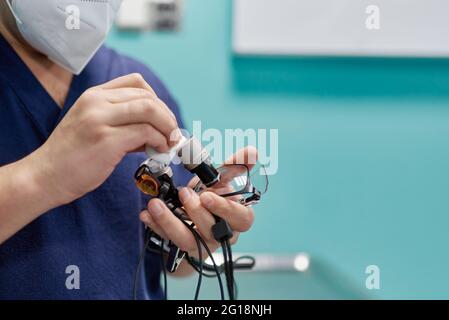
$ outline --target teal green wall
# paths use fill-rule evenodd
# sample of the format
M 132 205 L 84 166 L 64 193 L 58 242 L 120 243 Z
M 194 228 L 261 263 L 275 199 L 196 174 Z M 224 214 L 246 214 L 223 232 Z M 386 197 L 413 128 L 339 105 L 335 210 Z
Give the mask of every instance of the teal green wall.
M 187 0 L 183 30 L 178 34 L 155 34 L 139 35 L 114 33 L 110 39 L 110 45 L 147 63 L 162 77 L 181 104 L 186 121 L 202 120 L 204 126 L 218 128 L 279 128 L 279 173 L 271 178 L 271 191 L 257 210 L 257 220 L 253 230 L 242 237 L 237 251 L 292 253 L 306 250 L 312 257 L 312 272 L 314 260 L 326 266 L 327 278 L 340 277 L 340 284 L 333 284 L 329 287 L 335 294 L 318 293 L 307 290 L 308 286 L 288 285 L 288 281 L 278 289 L 277 298 L 344 297 L 349 296 L 331 287 L 349 283 L 366 296 L 378 298 L 449 298 L 449 60 L 316 58 L 236 58 L 231 51 L 231 6 L 229 1 Z M 376 263 L 381 269 L 381 290 L 373 292 L 364 289 L 365 266 Z M 257 292 L 264 291 L 263 282 L 257 281 L 261 287 L 246 296 L 260 297 Z

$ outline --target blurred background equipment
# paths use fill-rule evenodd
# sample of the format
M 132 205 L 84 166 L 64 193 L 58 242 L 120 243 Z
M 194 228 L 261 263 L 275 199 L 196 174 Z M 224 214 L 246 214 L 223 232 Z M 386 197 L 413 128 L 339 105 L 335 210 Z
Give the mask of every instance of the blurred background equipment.
M 370 295 L 349 277 L 347 277 L 327 261 L 319 258 L 314 258 L 312 263 L 310 256 L 306 253 L 286 254 L 256 254 L 236 253 L 235 257 L 253 256 L 256 260 L 255 268 L 248 271 L 237 271 L 236 274 L 238 299 L 358 299 L 371 299 Z M 169 299 L 192 299 L 191 287 L 195 285 L 196 277 L 184 279 L 169 279 Z M 200 299 L 219 299 L 220 297 L 217 291 L 217 284 L 215 278 L 203 278 L 204 284 Z M 216 254 L 214 258 L 218 264 L 222 263 L 222 255 Z
M 306 272 L 310 266 L 310 256 L 306 253 L 301 252 L 297 254 L 285 254 L 281 255 L 279 254 L 275 255 L 271 254 L 238 253 L 234 253 L 234 258 L 237 260 L 241 258 L 244 260 L 245 257 L 251 257 L 251 260 L 254 261 L 254 266 L 246 271 L 251 272 Z M 215 262 L 220 266 L 223 262 L 223 256 L 218 253 L 214 253 L 213 255 Z M 208 264 L 212 264 L 211 260 L 209 257 L 206 261 Z
M 401 56 L 449 56 L 449 0 L 353 0 L 234 0 L 234 35 L 233 46 L 235 51 L 240 54 L 325 55 Z
M 176 31 L 180 28 L 182 17 L 182 8 L 183 0 L 124 0 L 122 6 L 121 10 L 116 23 L 118 28 L 139 31 Z

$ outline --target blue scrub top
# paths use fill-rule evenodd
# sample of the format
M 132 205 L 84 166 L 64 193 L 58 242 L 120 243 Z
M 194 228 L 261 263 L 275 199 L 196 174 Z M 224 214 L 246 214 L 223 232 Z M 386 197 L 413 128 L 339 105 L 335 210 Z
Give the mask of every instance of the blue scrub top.
M 147 200 L 134 185 L 133 174 L 145 157 L 140 153 L 126 156 L 106 182 L 96 190 L 69 204 L 49 211 L 28 225 L 0 246 L 0 299 L 132 299 L 133 278 L 143 244 L 143 226 L 139 221 L 139 214 L 146 206 Z M 172 110 L 181 122 L 179 110 L 174 100 L 161 82 L 147 67 L 136 61 L 118 54 L 103 46 L 80 75 L 74 78 L 65 104 L 62 111 L 7 42 L 0 35 L 0 166 L 14 162 L 28 155 L 43 144 L 70 108 L 85 90 L 123 75 L 136 72 L 141 73 L 158 95 Z M 157 254 L 147 253 L 144 269 L 139 280 L 139 299 L 160 299 L 163 295 L 160 284 L 161 262 Z M 76 265 L 80 272 L 80 289 L 67 290 L 66 279 L 71 275 L 66 273 L 66 267 Z M 190 176 L 183 168 L 175 167 L 176 184 L 185 185 Z

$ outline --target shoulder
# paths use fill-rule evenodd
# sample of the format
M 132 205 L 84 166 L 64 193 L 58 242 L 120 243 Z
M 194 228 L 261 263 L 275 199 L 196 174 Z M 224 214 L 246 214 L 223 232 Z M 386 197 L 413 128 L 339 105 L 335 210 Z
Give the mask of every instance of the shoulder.
M 97 56 L 102 59 L 102 63 L 107 63 L 106 70 L 108 70 L 107 81 L 111 80 L 115 78 L 133 73 L 137 73 L 143 76 L 143 77 L 150 85 L 158 95 L 160 99 L 164 101 L 168 104 L 174 103 L 173 99 L 171 94 L 166 86 L 153 70 L 143 63 L 133 58 L 119 53 L 113 49 L 106 46 L 103 46 L 100 50 Z

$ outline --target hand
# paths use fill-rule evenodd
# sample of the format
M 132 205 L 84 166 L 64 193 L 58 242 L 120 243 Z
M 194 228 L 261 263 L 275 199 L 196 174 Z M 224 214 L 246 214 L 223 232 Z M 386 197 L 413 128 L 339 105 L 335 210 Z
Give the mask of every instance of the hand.
M 248 231 L 254 222 L 254 212 L 252 208 L 244 206 L 234 201 L 218 196 L 213 188 L 209 191 L 203 193 L 199 196 L 191 189 L 196 183 L 198 179 L 194 178 L 187 188 L 183 188 L 179 193 L 181 201 L 188 215 L 195 225 L 198 232 L 208 245 L 212 252 L 216 250 L 220 245 L 214 238 L 212 232 L 212 226 L 216 223 L 213 214 L 227 221 L 234 232 L 233 238 L 229 241 L 234 245 L 239 236 L 239 233 Z M 153 231 L 166 240 L 170 240 L 183 251 L 187 252 L 191 257 L 198 257 L 199 253 L 197 249 L 197 244 L 190 230 L 177 218 L 172 213 L 160 199 L 152 199 L 148 205 L 148 210 L 143 211 L 140 216 L 142 222 L 149 226 Z M 257 149 L 248 147 L 240 151 L 225 163 L 228 164 L 246 164 L 251 170 L 257 157 Z M 203 252 L 203 258 L 207 257 L 205 252 Z M 244 159 L 243 163 L 238 161 Z
M 165 152 L 179 140 L 178 131 L 178 126 L 175 116 L 164 103 L 160 100 L 152 89 L 139 74 L 132 74 L 111 81 L 105 84 L 87 90 L 77 101 L 43 146 L 30 156 L 31 165 L 39 182 L 53 199 L 55 206 L 70 202 L 99 187 L 110 175 L 118 164 L 127 153 L 141 149 L 146 145 L 150 146 L 161 152 Z

